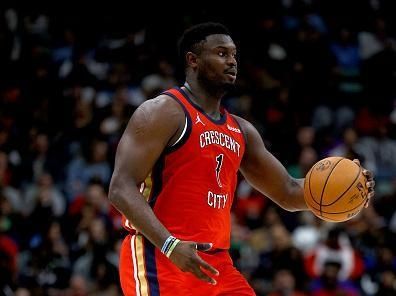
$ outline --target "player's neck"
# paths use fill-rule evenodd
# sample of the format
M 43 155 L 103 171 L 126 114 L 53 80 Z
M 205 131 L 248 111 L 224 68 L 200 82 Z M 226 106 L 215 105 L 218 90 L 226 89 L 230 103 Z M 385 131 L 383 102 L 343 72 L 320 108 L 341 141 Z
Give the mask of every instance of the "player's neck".
M 224 95 L 224 91 L 218 91 L 217 93 L 214 91 L 203 87 L 197 83 L 190 82 L 186 81 L 184 85 L 185 89 L 186 89 L 190 99 L 197 105 L 201 107 L 205 112 L 208 115 L 214 119 L 219 119 L 221 115 L 220 110 L 220 105 L 221 99 Z

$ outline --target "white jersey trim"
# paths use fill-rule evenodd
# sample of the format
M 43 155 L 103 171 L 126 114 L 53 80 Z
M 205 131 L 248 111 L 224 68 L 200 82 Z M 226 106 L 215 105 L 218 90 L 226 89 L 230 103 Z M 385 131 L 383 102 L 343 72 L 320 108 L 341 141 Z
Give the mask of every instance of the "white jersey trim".
M 187 130 L 188 123 L 187 116 L 185 118 L 185 123 L 184 128 L 181 134 L 175 143 L 172 145 L 170 146 L 172 147 L 174 146 L 181 141 L 185 134 Z

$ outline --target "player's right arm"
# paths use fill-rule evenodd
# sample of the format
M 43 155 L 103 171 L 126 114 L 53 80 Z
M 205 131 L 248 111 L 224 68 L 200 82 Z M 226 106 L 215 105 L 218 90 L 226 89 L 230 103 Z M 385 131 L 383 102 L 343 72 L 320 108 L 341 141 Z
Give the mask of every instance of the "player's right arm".
M 171 234 L 157 218 L 149 205 L 138 189 L 138 185 L 143 182 L 166 147 L 175 142 L 184 128 L 185 116 L 184 112 L 175 100 L 167 96 L 160 96 L 142 104 L 133 114 L 122 136 L 117 149 L 115 160 L 115 165 L 109 188 L 109 198 L 113 205 L 149 240 L 160 249 Z M 195 248 L 195 242 L 181 242 L 176 247 L 170 257 L 171 261 L 178 266 L 181 270 L 191 272 L 199 278 L 212 283 L 215 281 L 202 271 L 200 267 L 217 274 L 216 270 L 199 257 Z M 207 244 L 197 244 L 203 250 L 208 248 Z

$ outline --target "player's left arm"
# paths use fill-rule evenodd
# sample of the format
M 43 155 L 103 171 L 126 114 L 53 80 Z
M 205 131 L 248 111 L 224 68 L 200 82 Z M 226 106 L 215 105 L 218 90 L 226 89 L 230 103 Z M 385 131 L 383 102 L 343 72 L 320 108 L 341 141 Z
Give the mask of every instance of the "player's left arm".
M 242 118 L 236 117 L 244 133 L 246 140 L 246 146 L 240 169 L 241 172 L 247 181 L 256 189 L 265 195 L 283 208 L 289 211 L 295 211 L 308 209 L 304 200 L 304 191 L 303 189 L 304 179 L 296 179 L 289 175 L 285 168 L 266 148 L 260 135 L 254 126 L 250 123 Z
M 296 211 L 308 209 L 304 199 L 304 179 L 297 179 L 292 177 L 285 168 L 266 148 L 260 135 L 254 126 L 250 123 L 242 118 L 236 117 L 245 135 L 246 141 L 246 147 L 240 170 L 243 175 L 250 184 L 256 189 L 268 197 L 283 208 L 289 211 Z M 365 170 L 368 178 L 369 198 L 373 195 L 373 188 L 374 184 L 372 178 L 371 173 Z

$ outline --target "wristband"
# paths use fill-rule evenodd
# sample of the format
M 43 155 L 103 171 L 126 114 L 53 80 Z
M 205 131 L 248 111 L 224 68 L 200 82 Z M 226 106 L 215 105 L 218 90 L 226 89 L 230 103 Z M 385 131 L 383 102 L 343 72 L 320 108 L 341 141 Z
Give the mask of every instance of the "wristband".
M 179 239 L 175 239 L 171 244 L 168 251 L 166 252 L 166 256 L 169 258 L 171 255 L 173 251 L 177 245 L 180 241 Z
M 169 250 L 169 249 L 174 241 L 177 239 L 171 235 L 171 236 L 168 237 L 165 241 L 161 249 L 161 253 L 166 254 Z

